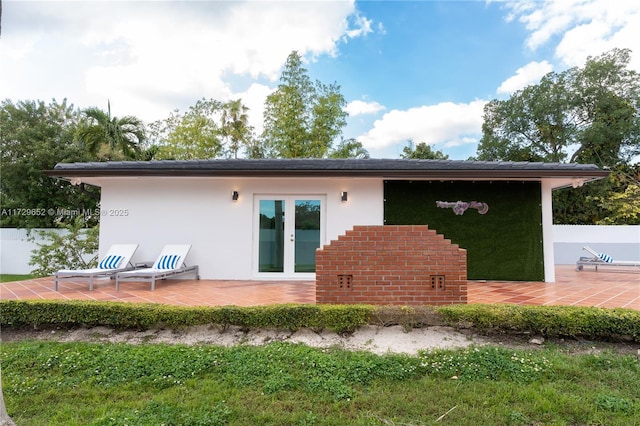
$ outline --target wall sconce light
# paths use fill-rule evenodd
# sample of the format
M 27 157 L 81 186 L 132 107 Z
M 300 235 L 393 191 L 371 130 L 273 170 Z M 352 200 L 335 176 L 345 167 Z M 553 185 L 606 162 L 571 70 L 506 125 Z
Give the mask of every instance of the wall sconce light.
M 239 192 L 237 191 L 233 191 L 232 194 L 232 199 L 233 201 L 237 201 L 239 197 Z
M 341 201 L 343 202 L 347 202 L 348 200 L 348 193 L 346 191 L 342 191 L 344 192 L 341 192 Z

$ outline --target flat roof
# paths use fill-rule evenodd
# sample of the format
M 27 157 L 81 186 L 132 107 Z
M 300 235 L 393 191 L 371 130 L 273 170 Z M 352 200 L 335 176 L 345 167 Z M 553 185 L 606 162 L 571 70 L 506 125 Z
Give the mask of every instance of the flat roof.
M 449 160 L 370 159 L 212 159 L 206 160 L 117 161 L 107 162 L 58 163 L 53 170 L 44 171 L 47 176 L 66 178 L 91 177 L 159 176 L 190 177 L 375 177 L 391 179 L 411 178 L 416 179 L 527 179 L 560 178 L 599 179 L 607 176 L 609 172 L 591 164 L 527 162 L 504 162 Z

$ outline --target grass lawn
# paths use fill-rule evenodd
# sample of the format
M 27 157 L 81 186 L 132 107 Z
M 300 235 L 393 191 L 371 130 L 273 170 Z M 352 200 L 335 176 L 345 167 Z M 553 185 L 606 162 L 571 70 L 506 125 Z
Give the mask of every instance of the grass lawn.
M 4 282 L 17 281 L 26 280 L 34 278 L 32 275 L 25 275 L 5 274 L 0 274 L 0 282 Z
M 314 349 L 304 345 L 275 342 L 262 347 L 237 346 L 228 348 L 208 345 L 191 346 L 159 344 L 67 343 L 26 341 L 3 343 L 1 348 L 4 394 L 8 412 L 19 425 L 413 425 L 638 425 L 640 417 L 640 361 L 637 356 L 612 353 L 570 354 L 559 347 L 550 346 L 532 351 L 515 350 L 502 347 L 478 347 L 461 350 L 434 351 L 415 356 L 385 355 L 329 349 Z

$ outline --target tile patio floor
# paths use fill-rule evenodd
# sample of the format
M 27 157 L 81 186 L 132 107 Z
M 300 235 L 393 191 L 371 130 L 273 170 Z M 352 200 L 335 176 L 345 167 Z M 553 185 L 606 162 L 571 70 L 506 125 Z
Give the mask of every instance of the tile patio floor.
M 233 305 L 244 306 L 289 303 L 315 303 L 315 281 L 242 281 L 220 280 L 174 280 L 157 282 L 155 291 L 150 292 L 150 283 L 124 282 L 117 293 L 112 280 L 99 280 L 94 285 L 94 291 L 89 291 L 87 281 L 61 281 L 58 292 L 53 290 L 54 285 L 52 277 L 0 284 L 0 300 L 30 299 L 66 299 L 157 303 L 187 306 L 200 306 Z M 590 268 L 578 273 L 572 265 L 556 265 L 556 283 L 523 282 L 468 281 L 468 303 L 504 303 L 536 305 L 564 305 L 632 308 L 640 311 L 640 269 L 601 269 L 597 272 Z

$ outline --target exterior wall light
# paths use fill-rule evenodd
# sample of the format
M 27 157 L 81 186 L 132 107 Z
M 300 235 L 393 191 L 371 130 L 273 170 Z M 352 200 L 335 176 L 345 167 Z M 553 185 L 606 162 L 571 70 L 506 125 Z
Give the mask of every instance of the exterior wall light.
M 237 201 L 239 197 L 239 192 L 237 191 L 233 191 L 232 194 L 232 199 L 233 201 Z
M 348 200 L 348 193 L 346 191 L 342 191 L 344 192 L 341 192 L 341 201 L 343 202 L 347 202 Z

